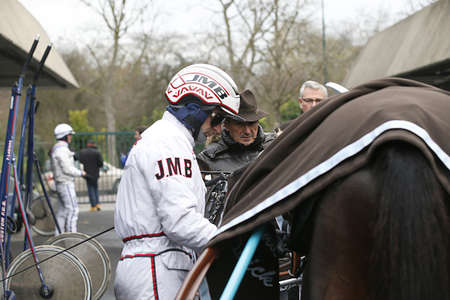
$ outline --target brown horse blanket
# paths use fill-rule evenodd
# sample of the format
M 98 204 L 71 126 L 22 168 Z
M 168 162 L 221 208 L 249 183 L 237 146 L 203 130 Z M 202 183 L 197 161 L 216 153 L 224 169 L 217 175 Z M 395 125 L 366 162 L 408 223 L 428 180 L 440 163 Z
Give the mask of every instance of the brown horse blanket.
M 360 168 L 367 162 L 375 149 L 384 143 L 395 140 L 411 143 L 421 149 L 433 168 L 444 188 L 450 193 L 449 171 L 450 167 L 450 93 L 440 89 L 414 81 L 397 78 L 385 78 L 359 86 L 343 94 L 332 97 L 297 118 L 244 173 L 241 178 L 231 191 L 227 201 L 225 213 L 217 234 L 209 244 L 211 246 L 223 241 L 250 231 L 262 224 L 293 209 L 305 199 L 319 192 L 336 180 L 351 173 Z

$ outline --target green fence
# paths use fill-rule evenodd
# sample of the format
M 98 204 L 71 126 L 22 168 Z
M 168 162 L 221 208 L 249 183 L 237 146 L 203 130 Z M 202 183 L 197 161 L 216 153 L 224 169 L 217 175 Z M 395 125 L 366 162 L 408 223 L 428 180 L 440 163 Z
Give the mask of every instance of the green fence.
M 72 142 L 70 146 L 73 151 L 78 152 L 82 149 L 86 147 L 88 141 L 93 141 L 96 145 L 98 149 L 101 153 L 105 161 L 112 165 L 116 167 L 121 167 L 120 160 L 120 154 L 127 154 L 134 142 L 134 132 L 127 131 L 125 132 L 78 132 L 73 135 Z
M 131 147 L 135 141 L 134 136 L 135 132 L 78 132 L 73 135 L 72 143 L 70 145 L 71 150 L 77 153 L 82 149 L 86 147 L 88 141 L 93 141 L 102 155 L 104 160 L 105 169 L 100 171 L 99 186 L 99 197 L 100 202 L 107 203 L 115 202 L 115 198 L 122 173 L 121 155 L 127 155 Z M 50 166 L 50 160 L 48 154 L 54 143 L 46 143 L 35 139 L 34 148 L 40 163 L 43 174 L 44 181 L 48 183 L 47 187 L 50 193 L 55 192 L 55 189 Z M 79 177 L 75 179 L 75 187 L 79 203 L 89 203 L 86 183 L 83 178 Z M 18 149 L 18 142 L 16 142 L 14 151 L 17 155 Z M 0 148 L 3 152 L 4 146 L 4 142 L 0 141 Z M 82 168 L 79 162 L 75 161 L 77 167 Z M 26 157 L 24 160 L 24 171 L 26 168 Z M 33 181 L 38 180 L 34 174 Z M 34 185 L 38 186 L 37 181 Z M 0 168 L 2 161 L 0 159 Z

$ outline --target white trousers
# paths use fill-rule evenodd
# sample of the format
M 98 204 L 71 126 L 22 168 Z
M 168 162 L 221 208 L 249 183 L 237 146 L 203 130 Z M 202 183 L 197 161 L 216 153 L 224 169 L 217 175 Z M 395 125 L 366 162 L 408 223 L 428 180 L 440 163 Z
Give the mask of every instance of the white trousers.
M 119 261 L 117 266 L 114 287 L 115 296 L 117 300 L 173 300 L 187 275 L 188 271 L 184 270 L 168 269 L 164 263 L 160 256 L 143 256 L 139 257 L 127 258 Z
M 79 210 L 75 191 L 74 182 L 68 183 L 56 183 L 56 189 L 58 196 L 59 202 L 59 206 L 58 210 L 56 214 L 56 218 L 61 231 L 61 233 L 68 232 L 77 232 L 77 226 L 78 214 Z M 58 234 L 57 228 L 55 230 L 56 234 Z

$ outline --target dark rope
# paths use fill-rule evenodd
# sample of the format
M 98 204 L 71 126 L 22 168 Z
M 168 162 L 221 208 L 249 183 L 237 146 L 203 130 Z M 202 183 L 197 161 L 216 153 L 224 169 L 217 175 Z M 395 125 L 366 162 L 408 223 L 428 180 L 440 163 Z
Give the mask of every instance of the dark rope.
M 39 265 L 48 260 L 60 254 L 76 247 L 88 241 L 105 233 L 114 229 L 114 226 L 111 227 L 86 239 L 69 247 L 46 258 L 40 261 Z M 38 264 L 34 264 L 25 268 L 20 271 L 13 274 L 1 280 L 3 282 L 8 279 L 20 274 L 36 266 Z

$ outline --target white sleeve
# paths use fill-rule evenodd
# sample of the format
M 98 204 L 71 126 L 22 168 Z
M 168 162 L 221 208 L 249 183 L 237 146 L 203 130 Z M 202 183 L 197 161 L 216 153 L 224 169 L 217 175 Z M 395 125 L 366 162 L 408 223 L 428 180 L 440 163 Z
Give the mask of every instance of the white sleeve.
M 218 228 L 203 217 L 203 212 L 198 208 L 199 195 L 194 195 L 192 178 L 181 174 L 165 177 L 158 180 L 155 175 L 159 173 L 159 168 L 157 163 L 158 159 L 153 161 L 153 167 L 144 170 L 146 179 L 151 183 L 151 192 L 159 219 L 163 228 L 164 233 L 172 240 L 184 246 L 197 250 L 203 248 L 212 237 Z M 170 152 L 160 156 L 162 161 L 169 157 L 178 157 L 182 160 L 187 157 L 185 152 L 175 149 L 171 149 Z M 193 154 L 189 153 L 190 157 Z M 199 196 L 204 198 L 204 195 Z
M 73 159 L 73 157 L 70 152 L 66 151 L 63 150 L 65 149 L 61 149 L 55 153 L 55 158 L 56 162 L 59 166 L 62 171 L 63 174 L 68 176 L 77 177 L 82 176 L 82 171 L 78 169 L 74 166 Z

